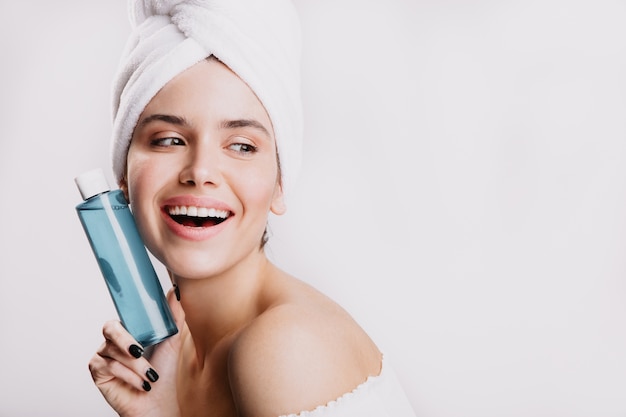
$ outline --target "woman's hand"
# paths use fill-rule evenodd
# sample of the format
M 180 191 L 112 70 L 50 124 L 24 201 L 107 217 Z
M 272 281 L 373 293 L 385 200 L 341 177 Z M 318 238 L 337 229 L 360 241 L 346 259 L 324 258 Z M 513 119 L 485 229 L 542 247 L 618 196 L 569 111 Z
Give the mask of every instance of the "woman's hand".
M 180 304 L 175 298 L 171 289 L 167 298 L 179 330 L 178 334 L 169 338 L 155 346 L 149 361 L 143 357 L 143 350 L 134 339 L 119 322 L 115 320 L 105 323 L 103 330 L 105 341 L 89 363 L 89 368 L 94 382 L 107 401 L 118 414 L 123 417 L 156 416 L 174 417 L 179 415 L 179 411 L 176 392 L 176 373 L 181 342 L 180 332 L 184 325 L 184 313 Z

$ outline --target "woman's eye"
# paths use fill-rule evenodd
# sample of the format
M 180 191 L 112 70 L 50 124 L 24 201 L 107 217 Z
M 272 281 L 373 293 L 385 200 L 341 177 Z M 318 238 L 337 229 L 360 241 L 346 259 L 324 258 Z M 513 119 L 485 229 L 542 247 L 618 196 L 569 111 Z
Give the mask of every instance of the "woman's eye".
M 152 140 L 151 143 L 152 146 L 161 147 L 177 146 L 181 146 L 184 145 L 184 141 L 182 139 L 175 137 L 169 137 L 165 138 L 160 138 Z
M 234 143 L 229 146 L 230 149 L 242 154 L 249 154 L 253 153 L 257 151 L 257 147 L 253 145 L 242 143 Z

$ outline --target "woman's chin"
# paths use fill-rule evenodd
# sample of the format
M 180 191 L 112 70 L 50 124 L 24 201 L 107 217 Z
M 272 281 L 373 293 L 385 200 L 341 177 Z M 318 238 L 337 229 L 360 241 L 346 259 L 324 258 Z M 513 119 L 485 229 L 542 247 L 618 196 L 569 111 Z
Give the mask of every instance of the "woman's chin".
M 183 261 L 169 262 L 165 264 L 168 271 L 176 277 L 186 279 L 203 279 L 218 275 L 225 269 L 224 266 L 217 265 L 206 262 L 200 262 L 196 260 L 189 260 L 188 263 Z

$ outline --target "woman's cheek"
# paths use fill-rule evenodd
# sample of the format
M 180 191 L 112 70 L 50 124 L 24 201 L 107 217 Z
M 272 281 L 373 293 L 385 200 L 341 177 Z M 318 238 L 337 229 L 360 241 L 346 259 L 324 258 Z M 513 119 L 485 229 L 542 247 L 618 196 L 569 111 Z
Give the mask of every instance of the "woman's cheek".
M 153 204 L 155 200 L 156 191 L 154 179 L 153 175 L 148 168 L 148 165 L 134 159 L 131 164 L 129 160 L 128 171 L 128 191 L 131 209 L 133 213 L 139 231 L 146 244 L 151 241 L 150 224 L 155 222 L 154 217 L 159 213 L 155 213 L 156 209 Z
M 264 173 L 259 172 L 245 178 L 248 180 L 240 180 L 240 189 L 245 188 L 248 202 L 253 204 L 258 207 L 262 207 L 266 210 L 268 210 L 273 198 L 276 185 L 276 182 L 271 175 L 266 172 Z

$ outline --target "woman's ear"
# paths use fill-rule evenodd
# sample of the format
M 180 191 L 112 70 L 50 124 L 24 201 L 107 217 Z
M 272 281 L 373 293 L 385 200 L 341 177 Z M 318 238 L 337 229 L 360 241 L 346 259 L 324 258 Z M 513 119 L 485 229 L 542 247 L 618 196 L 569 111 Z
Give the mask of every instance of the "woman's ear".
M 286 211 L 286 206 L 283 192 L 281 184 L 277 184 L 274 193 L 271 206 L 270 207 L 271 212 L 277 215 L 283 215 Z
M 127 202 L 130 202 L 128 190 L 128 184 L 125 174 L 120 180 L 118 184 L 119 187 L 122 191 Z

